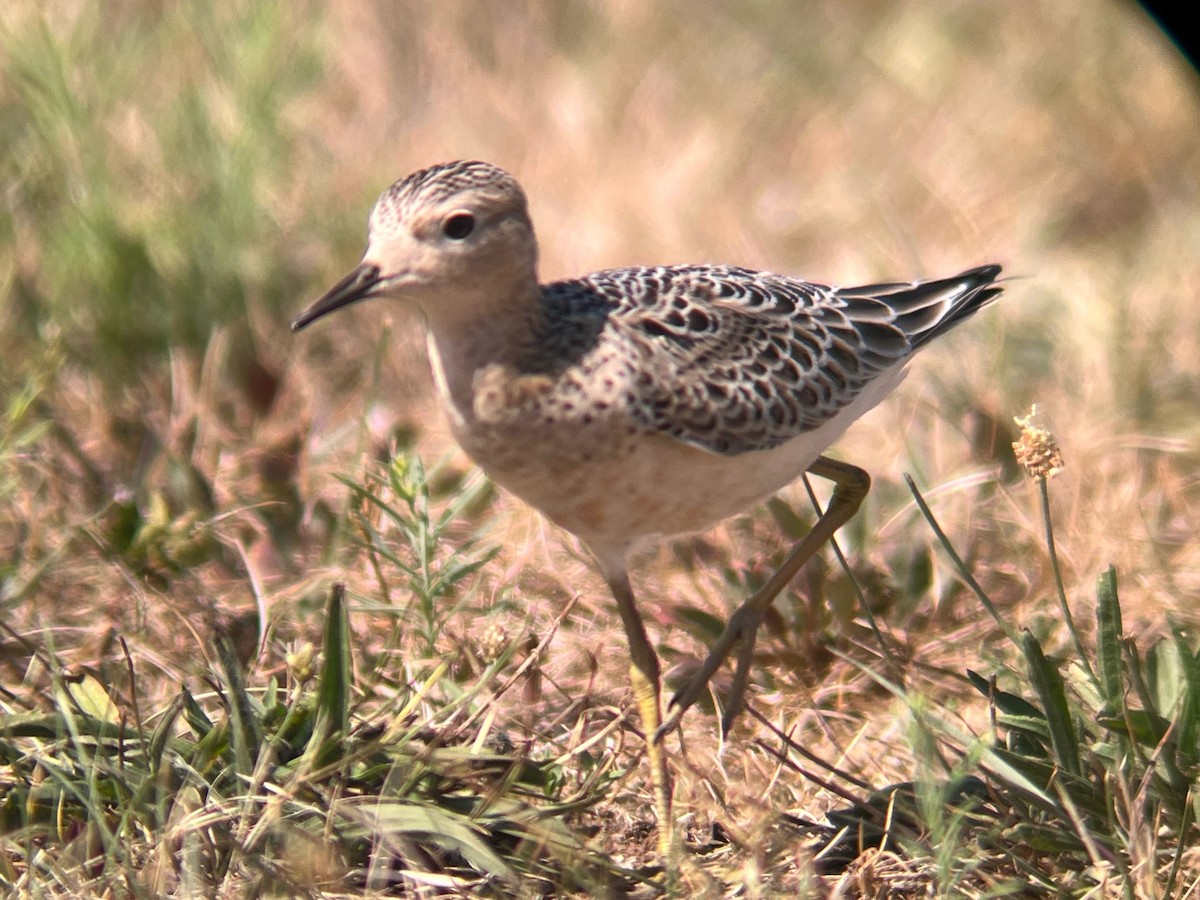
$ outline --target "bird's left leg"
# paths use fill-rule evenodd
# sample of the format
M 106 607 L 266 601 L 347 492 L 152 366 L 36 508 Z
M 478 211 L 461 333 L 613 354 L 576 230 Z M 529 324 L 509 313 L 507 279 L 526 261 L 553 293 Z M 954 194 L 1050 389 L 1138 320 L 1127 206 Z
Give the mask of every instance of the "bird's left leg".
M 771 604 L 804 565 L 858 510 L 870 487 L 870 475 L 859 467 L 822 456 L 807 471 L 834 482 L 834 490 L 828 505 L 810 532 L 795 545 L 779 568 L 768 581 L 736 610 L 701 666 L 672 699 L 668 716 L 654 736 L 654 744 L 676 726 L 683 714 L 705 691 L 712 676 L 730 654 L 735 644 L 739 645 L 734 681 L 722 720 L 723 730 L 728 731 L 743 705 L 757 630 Z

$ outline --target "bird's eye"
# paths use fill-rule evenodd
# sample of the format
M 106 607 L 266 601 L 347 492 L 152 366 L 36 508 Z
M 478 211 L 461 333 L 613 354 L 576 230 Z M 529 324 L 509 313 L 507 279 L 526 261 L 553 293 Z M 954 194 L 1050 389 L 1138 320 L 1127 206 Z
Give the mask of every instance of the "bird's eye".
M 471 234 L 476 224 L 475 218 L 472 214 L 465 212 L 455 212 L 445 219 L 442 226 L 442 233 L 451 240 L 463 240 Z

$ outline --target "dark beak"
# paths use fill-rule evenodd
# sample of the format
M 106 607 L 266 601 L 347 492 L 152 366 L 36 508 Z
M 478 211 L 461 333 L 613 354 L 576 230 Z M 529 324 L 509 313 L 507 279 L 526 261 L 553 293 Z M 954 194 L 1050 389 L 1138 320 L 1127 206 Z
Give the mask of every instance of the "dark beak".
M 292 322 L 291 327 L 294 332 L 299 331 L 315 321 L 330 313 L 371 296 L 373 291 L 381 282 L 379 266 L 363 263 L 339 282 L 323 296 L 315 302 Z

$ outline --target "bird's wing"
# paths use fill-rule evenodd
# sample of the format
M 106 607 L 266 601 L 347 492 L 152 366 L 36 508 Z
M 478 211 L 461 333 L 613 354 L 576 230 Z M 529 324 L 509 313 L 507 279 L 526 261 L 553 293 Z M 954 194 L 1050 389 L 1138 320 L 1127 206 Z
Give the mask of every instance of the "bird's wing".
M 902 363 L 929 340 L 954 327 L 999 294 L 997 266 L 981 267 L 944 280 L 839 289 L 778 275 L 730 267 L 688 266 L 608 270 L 574 282 L 587 284 L 587 293 L 606 298 L 606 327 L 639 355 L 633 373 L 634 416 L 648 427 L 717 453 L 730 454 L 773 448 L 821 425 L 854 401 L 874 379 Z

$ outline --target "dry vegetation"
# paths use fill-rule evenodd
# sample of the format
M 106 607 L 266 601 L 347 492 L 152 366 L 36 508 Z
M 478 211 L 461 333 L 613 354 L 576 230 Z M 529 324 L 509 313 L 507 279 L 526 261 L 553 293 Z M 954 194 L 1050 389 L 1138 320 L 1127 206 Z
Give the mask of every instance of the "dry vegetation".
M 0 399 L 0 883 L 31 896 L 447 891 L 484 894 L 654 890 L 649 794 L 631 721 L 621 631 L 602 584 L 572 541 L 473 475 L 433 409 L 419 324 L 402 310 L 366 305 L 293 339 L 289 317 L 358 260 L 369 203 L 390 180 L 431 162 L 475 156 L 516 172 L 530 194 L 547 279 L 614 264 L 725 261 L 839 283 L 938 275 L 997 260 L 1015 277 L 1004 300 L 923 357 L 899 393 L 854 429 L 836 451 L 873 472 L 874 493 L 842 537 L 850 575 L 829 554 L 781 602 L 761 651 L 750 715 L 722 742 L 711 710 L 689 713 L 674 758 L 681 825 L 694 849 L 693 892 L 704 895 L 975 896 L 1009 893 L 1192 897 L 1200 880 L 1193 796 L 1200 711 L 1197 397 L 1200 393 L 1200 103 L 1196 76 L 1132 4 L 791 3 L 396 3 L 170 4 L 8 1 L 0 12 Z M 646 553 L 634 572 L 666 664 L 686 671 L 719 621 L 782 554 L 810 507 L 800 484 L 788 502 Z M 834 865 L 814 865 L 829 811 L 895 782 L 916 780 L 905 832 Z M 1062 445 L 1067 467 L 1048 484 L 1058 561 L 1076 628 L 1065 627 L 1043 525 L 1040 485 L 1014 468 L 1012 420 L 1034 401 Z M 1049 759 L 1043 799 L 1013 800 L 1017 777 L 986 757 L 998 722 L 1002 742 Z M 1077 809 L 1053 703 L 1061 697 L 1102 810 Z M 1125 647 L 1096 634 L 1097 579 L 1111 562 L 1119 572 Z M 909 472 L 1000 618 L 988 616 L 913 501 L 901 473 Z M 985 823 L 951 808 L 963 776 L 986 774 Z M 349 616 L 327 601 L 334 581 L 347 584 Z M 1043 721 L 1009 703 L 1014 694 L 1042 709 Z

